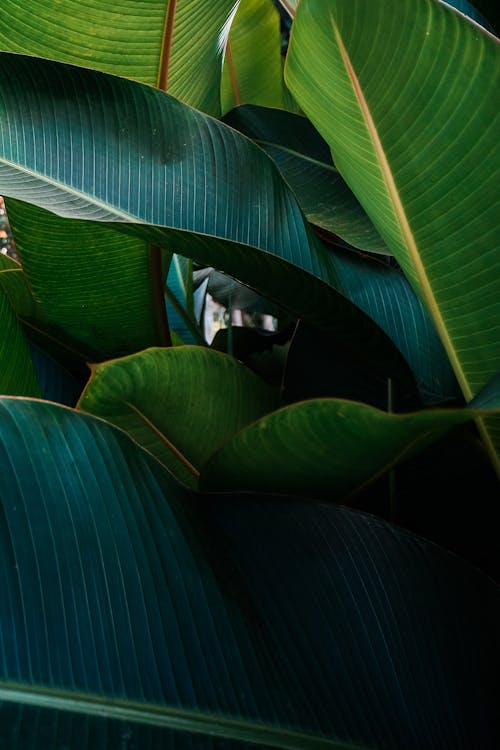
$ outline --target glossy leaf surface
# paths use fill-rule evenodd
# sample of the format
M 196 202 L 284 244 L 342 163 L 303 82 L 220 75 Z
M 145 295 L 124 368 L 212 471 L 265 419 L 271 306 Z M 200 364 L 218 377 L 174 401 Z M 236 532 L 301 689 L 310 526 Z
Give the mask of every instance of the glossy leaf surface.
M 302 209 L 310 222 L 339 236 L 352 245 L 375 253 L 390 254 L 390 250 L 383 241 L 362 207 L 333 164 L 328 146 L 309 121 L 304 117 L 293 113 L 248 105 L 243 105 L 234 109 L 223 117 L 225 122 L 252 139 L 268 153 L 295 194 Z
M 226 51 L 221 86 L 221 110 L 223 114 L 237 105 L 249 103 L 273 107 L 284 107 L 284 92 L 283 67 L 281 55 L 280 26 L 279 15 L 271 0 L 240 0 L 230 31 Z
M 278 392 L 269 387 L 252 372 L 231 357 L 204 348 L 187 346 L 164 349 L 151 349 L 131 356 L 92 367 L 92 376 L 78 403 L 78 408 L 104 418 L 125 430 L 141 445 L 147 449 L 184 482 L 196 486 L 200 467 L 217 448 L 243 427 L 279 406 Z
M 353 492 L 358 492 L 402 461 L 428 446 L 452 426 L 461 424 L 489 413 L 467 409 L 427 410 L 404 414 L 390 414 L 365 404 L 341 399 L 313 399 L 285 407 L 265 417 L 241 431 L 212 456 L 201 472 L 200 485 L 203 489 L 268 491 L 303 494 L 307 493 L 337 501 L 345 499 Z M 492 413 L 500 415 L 498 406 Z
M 266 155 L 247 139 L 217 121 L 194 110 L 163 93 L 131 81 L 40 60 L 0 53 L 0 72 L 3 82 L 0 109 L 0 193 L 44 207 L 64 217 L 113 222 L 124 232 L 225 271 L 300 316 L 345 329 L 348 336 L 356 337 L 356 330 L 370 325 L 348 300 L 353 300 L 389 334 L 406 357 L 407 325 L 417 327 L 416 350 L 428 347 L 429 326 L 408 294 L 398 295 L 397 310 L 387 304 L 378 279 L 352 274 L 352 263 L 329 252 L 313 235 L 295 199 Z M 374 338 L 382 336 L 372 325 Z
M 35 303 L 37 326 L 74 349 L 85 359 L 100 360 L 123 355 L 155 345 L 166 344 L 169 340 L 165 313 L 162 262 L 160 251 L 148 248 L 148 244 L 139 238 L 129 237 L 106 225 L 68 220 L 25 203 L 7 201 L 9 216 L 30 293 Z
M 299 4 L 287 62 L 287 81 L 298 102 L 331 147 L 335 164 L 365 209 L 429 311 L 438 330 L 467 402 L 497 370 L 500 359 L 500 189 L 500 153 L 497 147 L 500 58 L 497 39 L 447 5 L 439 2 L 344 0 L 305 2 Z
M 239 748 L 238 739 L 272 748 L 331 748 L 345 750 L 495 746 L 498 737 L 497 706 L 494 697 L 497 675 L 500 602 L 498 586 L 458 558 L 368 515 L 313 502 L 282 502 L 273 497 L 197 495 L 185 493 L 159 465 L 120 431 L 94 418 L 44 402 L 0 399 L 0 604 L 4 647 L 0 652 L 0 725 L 4 750 L 17 750 L 20 740 L 37 750 L 47 746 L 47 737 L 69 738 L 75 748 L 107 748 L 125 735 L 143 748 Z M 40 448 L 34 453 L 22 436 L 28 434 Z

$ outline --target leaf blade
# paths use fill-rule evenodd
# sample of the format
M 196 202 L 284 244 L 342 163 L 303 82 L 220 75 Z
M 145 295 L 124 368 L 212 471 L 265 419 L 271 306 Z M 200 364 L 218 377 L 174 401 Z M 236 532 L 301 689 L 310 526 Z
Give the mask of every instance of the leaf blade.
M 357 744 L 364 748 L 439 747 L 444 736 L 456 745 L 493 744 L 498 732 L 495 703 L 497 630 L 500 607 L 498 585 L 453 555 L 368 515 L 324 503 L 281 501 L 272 496 L 204 495 L 186 493 L 156 461 L 121 432 L 101 420 L 47 402 L 1 398 L 0 403 L 0 506 L 0 598 L 5 649 L 0 652 L 0 680 L 37 690 L 70 693 L 137 702 L 171 715 L 178 709 L 203 718 L 208 713 L 217 734 L 217 721 L 251 724 L 249 739 L 277 744 L 287 731 L 311 734 L 317 743 Z M 41 711 L 29 725 L 31 743 L 43 743 L 50 721 Z M 84 727 L 68 715 L 69 726 L 56 725 L 64 735 L 73 728 L 86 749 Z M 181 747 L 193 745 L 188 725 L 178 740 Z M 23 438 L 28 433 L 37 441 L 37 452 Z M 5 701 L 0 708 L 2 719 L 9 715 Z
M 497 112 L 494 91 L 500 79 L 498 40 L 443 3 L 393 3 L 389 21 L 386 4 L 358 2 L 353 7 L 340 0 L 331 5 L 323 2 L 314 19 L 307 1 L 299 6 L 288 62 L 288 80 L 293 92 L 331 147 L 337 166 L 394 253 L 405 274 L 430 311 L 467 401 L 472 397 L 495 372 L 500 355 L 498 329 L 498 300 L 500 296 L 500 271 L 496 249 L 500 229 L 498 203 L 498 154 L 494 147 Z M 321 42 L 320 62 L 314 71 L 303 53 L 313 38 Z M 315 103 L 308 87 L 319 94 Z M 424 113 L 430 115 L 424 126 Z
M 402 461 L 429 446 L 450 428 L 471 421 L 479 416 L 500 415 L 499 409 L 484 410 L 462 409 L 436 409 L 400 414 L 388 413 L 366 404 L 343 399 L 325 398 L 305 401 L 286 406 L 241 430 L 215 453 L 202 468 L 199 487 L 208 491 L 243 490 L 304 494 L 308 492 L 315 496 L 344 502 L 354 494 L 360 492 Z

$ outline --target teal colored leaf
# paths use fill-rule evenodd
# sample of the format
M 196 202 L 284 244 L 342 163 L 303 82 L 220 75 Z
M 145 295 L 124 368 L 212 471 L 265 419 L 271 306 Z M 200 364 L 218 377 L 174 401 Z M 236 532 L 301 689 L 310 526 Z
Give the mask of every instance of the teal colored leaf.
M 447 4 L 455 8 L 460 12 L 474 20 L 490 32 L 496 33 L 491 25 L 477 9 L 467 0 L 446 0 Z
M 76 404 L 85 383 L 69 371 L 56 360 L 37 345 L 30 343 L 29 348 L 30 354 L 37 377 L 40 384 L 41 394 L 44 399 L 72 407 Z
M 391 251 L 383 241 L 362 207 L 333 164 L 329 147 L 306 117 L 275 109 L 243 105 L 226 114 L 223 121 L 254 140 L 274 161 L 288 185 L 292 188 L 303 211 L 310 222 L 340 237 L 352 245 L 372 252 L 390 255 Z
M 45 402 L 1 398 L 0 403 L 0 607 L 2 614 L 2 648 L 0 652 L 0 728 L 3 750 L 54 747 L 54 742 L 69 742 L 73 750 L 129 745 L 145 748 L 227 748 L 252 747 L 349 750 L 494 747 L 498 736 L 496 699 L 500 599 L 498 585 L 459 558 L 371 516 L 336 506 L 256 495 L 201 495 L 185 492 L 157 462 L 119 430 L 95 418 Z
M 199 320 L 195 314 L 195 303 L 193 285 L 193 261 L 173 253 L 170 263 L 167 278 L 166 298 L 167 314 L 170 329 L 174 331 L 184 344 L 201 344 L 205 343 L 199 324 Z
M 407 326 L 415 326 L 419 334 L 411 346 L 424 352 L 432 345 L 428 337 L 436 336 L 414 298 L 408 305 L 408 295 L 398 295 L 398 310 L 388 307 L 386 297 L 381 294 L 379 279 L 352 277 L 352 261 L 341 259 L 316 240 L 295 199 L 268 157 L 256 146 L 230 128 L 163 93 L 137 83 L 55 63 L 0 52 L 0 75 L 3 81 L 0 108 L 0 192 L 41 206 L 62 216 L 112 223 L 117 229 L 226 272 L 297 315 L 326 326 L 342 327 L 353 337 L 370 323 L 348 302 L 351 298 L 389 334 L 406 357 Z M 64 157 L 71 148 L 71 161 Z M 373 327 L 374 338 L 382 335 Z

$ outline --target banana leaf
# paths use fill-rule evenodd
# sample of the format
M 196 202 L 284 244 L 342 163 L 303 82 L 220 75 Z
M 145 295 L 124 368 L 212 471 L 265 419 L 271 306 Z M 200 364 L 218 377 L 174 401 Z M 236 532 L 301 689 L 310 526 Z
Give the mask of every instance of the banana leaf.
M 2 50 L 33 55 L 73 64 L 136 80 L 168 91 L 183 101 L 216 116 L 220 113 L 220 88 L 225 35 L 229 28 L 235 6 L 235 0 L 212 0 L 208 4 L 203 0 L 149 0 L 138 5 L 135 0 L 123 0 L 117 5 L 112 3 L 104 4 L 98 0 L 89 0 L 83 4 L 68 0 L 59 0 L 56 11 L 43 0 L 29 0 L 22 4 L 14 0 L 4 0 L 0 20 L 0 46 Z
M 470 400 L 497 370 L 500 359 L 500 153 L 497 146 L 500 57 L 496 38 L 446 4 L 434 1 L 322 0 L 313 3 L 305 0 L 298 7 L 287 62 L 287 82 L 300 105 L 331 147 L 335 164 L 397 259 L 412 286 L 427 307 L 442 340 L 466 401 Z M 493 425 L 493 434 L 482 421 L 478 424 L 500 475 L 499 429 Z
M 460 408 L 435 408 L 400 414 L 386 412 L 364 403 L 338 398 L 317 398 L 289 405 L 269 414 L 240 431 L 213 454 L 200 470 L 200 489 L 222 491 L 230 490 L 271 491 L 279 493 L 303 495 L 309 493 L 313 496 L 339 502 L 349 501 L 399 464 L 431 445 L 449 429 L 481 417 L 500 416 L 497 393 L 496 406 L 486 409 Z
M 199 293 L 198 298 L 201 298 L 201 307 L 198 303 L 198 310 L 195 310 L 195 298 L 193 274 L 193 264 L 192 260 L 179 255 L 173 254 L 171 259 L 166 282 L 166 302 L 168 322 L 171 330 L 174 330 L 184 344 L 206 344 L 200 327 L 201 317 L 201 311 L 203 307 L 203 296 L 206 291 L 206 283 Z
M 300 206 L 311 223 L 339 236 L 351 245 L 371 252 L 390 255 L 390 250 L 381 238 L 360 204 L 334 166 L 328 146 L 306 117 L 266 107 L 242 105 L 224 115 L 223 121 L 254 140 L 273 160 L 296 196 Z
M 243 365 L 231 357 L 202 347 L 180 346 L 166 349 L 150 349 L 131 356 L 92 366 L 92 375 L 77 405 L 79 409 L 100 416 L 125 430 L 140 444 L 151 452 L 184 483 L 196 487 L 200 468 L 214 451 L 243 427 L 278 407 L 280 399 L 276 389 L 270 387 Z
M 107 225 L 65 219 L 31 205 L 7 199 L 8 213 L 29 292 L 33 302 L 28 321 L 75 351 L 84 359 L 94 361 L 120 356 L 155 345 L 167 345 L 170 341 L 164 302 L 165 259 L 159 249 L 149 248 L 145 240 L 124 235 Z
M 0 158 L 0 193 L 49 209 L 60 216 L 113 223 L 116 229 L 223 270 L 301 317 L 346 331 L 353 338 L 371 323 L 349 302 L 350 298 L 393 338 L 405 357 L 413 357 L 412 368 L 423 366 L 416 379 L 426 381 L 428 370 L 441 369 L 442 351 L 436 350 L 437 362 L 420 354 L 433 350 L 435 333 L 413 296 L 398 293 L 396 306 L 387 304 L 387 294 L 382 290 L 380 272 L 357 274 L 357 261 L 336 256 L 314 237 L 292 194 L 268 158 L 256 146 L 230 128 L 186 106 L 166 94 L 134 82 L 52 62 L 0 52 L 0 75 L 3 81 L 0 108 L 1 149 Z M 372 325 L 374 341 L 384 335 Z M 408 325 L 417 332 L 413 340 L 407 333 Z
M 0 737 L 3 750 L 52 748 L 65 743 L 78 750 L 130 746 L 145 748 L 327 748 L 347 750 L 496 747 L 499 737 L 496 696 L 500 597 L 498 585 L 455 555 L 369 515 L 336 506 L 270 496 L 197 494 L 184 491 L 160 465 L 119 430 L 97 419 L 44 401 L 0 398 L 0 608 L 2 615 L 0 662 Z
M 240 0 L 238 7 L 230 28 L 225 54 L 221 85 L 221 115 L 238 105 L 248 103 L 274 107 L 285 107 L 283 68 L 281 53 L 280 22 L 279 14 L 271 0 Z

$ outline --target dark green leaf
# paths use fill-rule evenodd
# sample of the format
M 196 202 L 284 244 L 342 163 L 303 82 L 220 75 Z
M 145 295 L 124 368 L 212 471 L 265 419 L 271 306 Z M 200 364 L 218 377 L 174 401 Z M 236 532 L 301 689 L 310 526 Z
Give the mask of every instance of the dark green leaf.
M 229 490 L 271 491 L 316 496 L 338 501 L 360 492 L 399 463 L 430 445 L 452 427 L 483 417 L 500 414 L 500 407 L 488 410 L 463 409 L 431 409 L 402 414 L 387 413 L 363 403 L 331 398 L 305 401 L 287 406 L 242 429 L 210 458 L 201 470 L 200 485 L 202 489 L 222 491 Z
M 353 246 L 375 252 L 389 255 L 390 251 L 362 207 L 333 164 L 329 147 L 306 117 L 279 110 L 249 105 L 243 105 L 226 114 L 223 121 L 249 137 L 262 147 L 274 161 L 286 181 L 293 190 L 302 209 L 310 222 L 341 237 Z
M 352 264 L 328 251 L 313 235 L 294 198 L 270 160 L 256 146 L 230 128 L 186 106 L 163 93 L 137 83 L 60 64 L 0 52 L 0 76 L 3 82 L 0 104 L 0 128 L 3 134 L 0 156 L 0 192 L 38 204 L 61 215 L 117 223 L 114 227 L 222 270 L 299 315 L 327 326 L 341 327 L 354 339 L 357 328 L 369 325 L 348 300 L 352 298 L 390 335 L 408 359 L 407 325 L 414 326 L 418 336 L 409 344 L 418 359 L 436 336 L 415 298 L 397 294 L 397 310 L 388 305 L 377 278 L 352 276 Z M 429 367 L 429 356 L 424 356 L 425 369 Z M 373 326 L 373 336 L 382 335 Z
M 65 219 L 29 204 L 7 200 L 9 217 L 31 296 L 35 302 L 29 322 L 73 349 L 86 360 L 100 360 L 123 355 L 155 345 L 169 343 L 164 306 L 164 279 L 162 261 L 159 250 L 150 249 L 144 240 L 127 236 L 106 225 Z
M 279 406 L 279 394 L 232 357 L 205 348 L 193 346 L 180 346 L 166 349 L 150 349 L 140 353 L 92 367 L 92 376 L 78 403 L 78 408 L 104 418 L 128 432 L 140 444 L 160 459 L 179 479 L 192 486 L 196 486 L 200 467 L 216 449 L 243 427 Z
M 237 739 L 269 748 L 331 748 L 337 750 L 407 750 L 496 747 L 499 737 L 496 696 L 500 597 L 497 585 L 458 558 L 370 516 L 334 506 L 261 496 L 189 495 L 157 463 L 120 431 L 94 418 L 45 402 L 0 398 L 0 609 L 2 616 L 0 679 L 2 750 L 44 749 L 66 740 L 73 749 L 122 747 L 129 738 L 141 748 L 200 748 L 204 749 L 238 748 Z
M 6 292 L 3 280 L 4 276 L 18 273 L 17 269 L 6 270 L 0 270 L 0 393 L 6 395 L 41 396 L 40 387 L 27 343 L 9 297 Z M 0 255 L 0 269 L 10 265 L 8 261 L 3 260 L 5 256 Z

